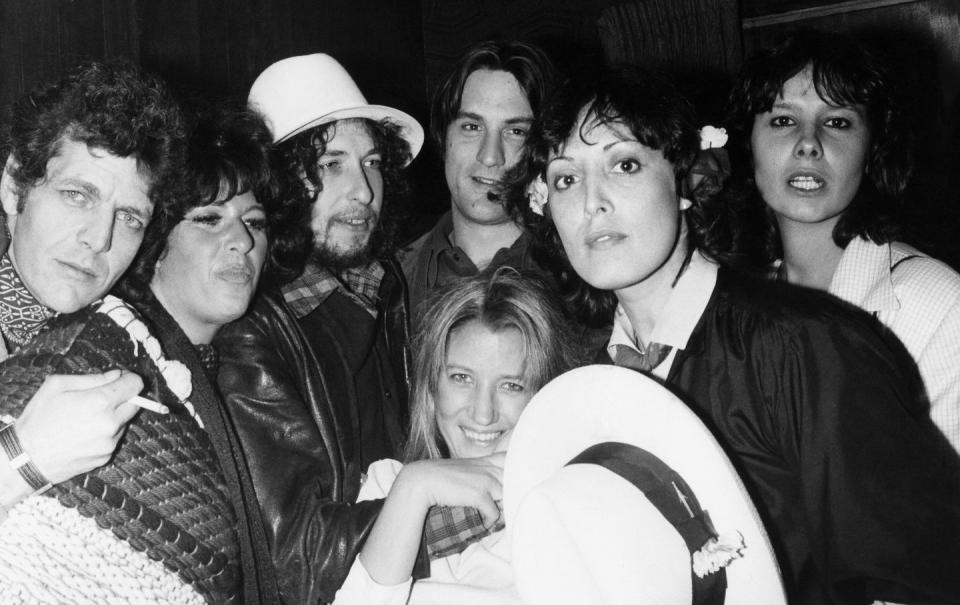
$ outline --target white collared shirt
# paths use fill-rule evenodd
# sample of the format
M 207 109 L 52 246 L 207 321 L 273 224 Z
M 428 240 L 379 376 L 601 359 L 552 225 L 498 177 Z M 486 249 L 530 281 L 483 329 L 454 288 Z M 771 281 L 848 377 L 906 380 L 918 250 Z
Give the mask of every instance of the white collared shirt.
M 716 284 L 718 265 L 702 256 L 699 252 L 694 252 L 689 263 L 672 290 L 665 306 L 663 316 L 656 319 L 649 341 L 671 346 L 671 351 L 661 364 L 652 369 L 651 374 L 665 381 L 676 355 L 677 351 L 686 348 L 690 337 L 705 309 Z M 616 345 L 625 345 L 639 351 L 638 346 L 633 336 L 634 330 L 626 313 L 622 306 L 618 305 L 614 319 L 613 328 L 607 349 L 611 359 L 615 359 Z
M 873 314 L 897 335 L 917 363 L 931 403 L 931 417 L 956 450 L 960 453 L 960 275 L 946 265 L 900 242 L 879 245 L 858 237 L 851 240 L 845 250 L 829 287 L 830 293 Z

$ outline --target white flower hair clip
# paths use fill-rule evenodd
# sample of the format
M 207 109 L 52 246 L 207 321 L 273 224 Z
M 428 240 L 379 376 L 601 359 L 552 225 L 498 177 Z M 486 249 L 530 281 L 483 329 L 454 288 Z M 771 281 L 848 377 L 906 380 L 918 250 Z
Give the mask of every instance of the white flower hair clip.
M 530 208 L 532 212 L 540 216 L 544 216 L 544 209 L 548 200 L 548 190 L 547 185 L 542 176 L 539 176 L 528 185 L 526 193 Z
M 699 130 L 700 140 L 700 149 L 703 150 L 714 148 L 721 148 L 725 146 L 728 140 L 728 136 L 725 128 L 718 128 L 710 125 L 706 125 Z

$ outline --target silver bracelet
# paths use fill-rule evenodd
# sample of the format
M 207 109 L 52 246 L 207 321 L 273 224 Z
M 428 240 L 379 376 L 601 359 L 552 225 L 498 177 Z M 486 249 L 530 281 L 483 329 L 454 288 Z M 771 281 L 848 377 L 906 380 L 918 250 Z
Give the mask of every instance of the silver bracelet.
M 53 486 L 40 471 L 31 458 L 24 450 L 15 429 L 14 423 L 11 422 L 0 428 L 0 445 L 6 455 L 10 467 L 16 470 L 24 480 L 34 491 L 32 495 L 41 494 Z

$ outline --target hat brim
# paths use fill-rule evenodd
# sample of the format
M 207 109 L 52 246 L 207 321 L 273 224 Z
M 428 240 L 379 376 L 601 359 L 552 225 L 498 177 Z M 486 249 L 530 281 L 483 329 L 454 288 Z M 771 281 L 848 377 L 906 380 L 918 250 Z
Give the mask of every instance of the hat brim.
M 388 119 L 398 124 L 401 128 L 401 135 L 408 144 L 411 152 L 411 160 L 417 156 L 422 148 L 424 140 L 424 132 L 418 121 L 408 114 L 400 110 L 380 105 L 364 105 L 355 107 L 339 109 L 309 121 L 303 124 L 276 140 L 275 143 L 280 143 L 312 128 L 335 121 L 354 118 L 365 118 L 377 121 Z
M 684 478 L 720 534 L 740 532 L 746 546 L 744 558 L 733 561 L 727 568 L 727 603 L 761 602 L 770 604 L 786 602 L 775 557 L 758 514 L 732 464 L 710 432 L 689 408 L 672 393 L 654 380 L 635 371 L 610 365 L 596 365 L 573 370 L 550 382 L 533 397 L 514 428 L 507 452 L 503 486 L 506 527 L 513 535 L 515 549 L 522 547 L 525 539 L 517 525 L 522 524 L 525 501 L 532 492 L 549 493 L 551 480 L 571 459 L 590 446 L 605 442 L 620 442 L 642 448 L 658 457 Z M 581 487 L 595 498 L 603 498 L 592 483 Z M 517 584 L 523 596 L 525 579 L 518 568 Z

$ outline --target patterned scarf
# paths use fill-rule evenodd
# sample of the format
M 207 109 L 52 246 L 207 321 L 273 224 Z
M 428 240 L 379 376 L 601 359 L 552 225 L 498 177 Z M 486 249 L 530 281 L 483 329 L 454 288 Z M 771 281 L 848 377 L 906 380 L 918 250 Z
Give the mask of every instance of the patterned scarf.
M 29 342 L 43 326 L 46 320 L 56 313 L 41 304 L 29 291 L 19 277 L 7 253 L 0 257 L 0 331 L 12 350 Z

